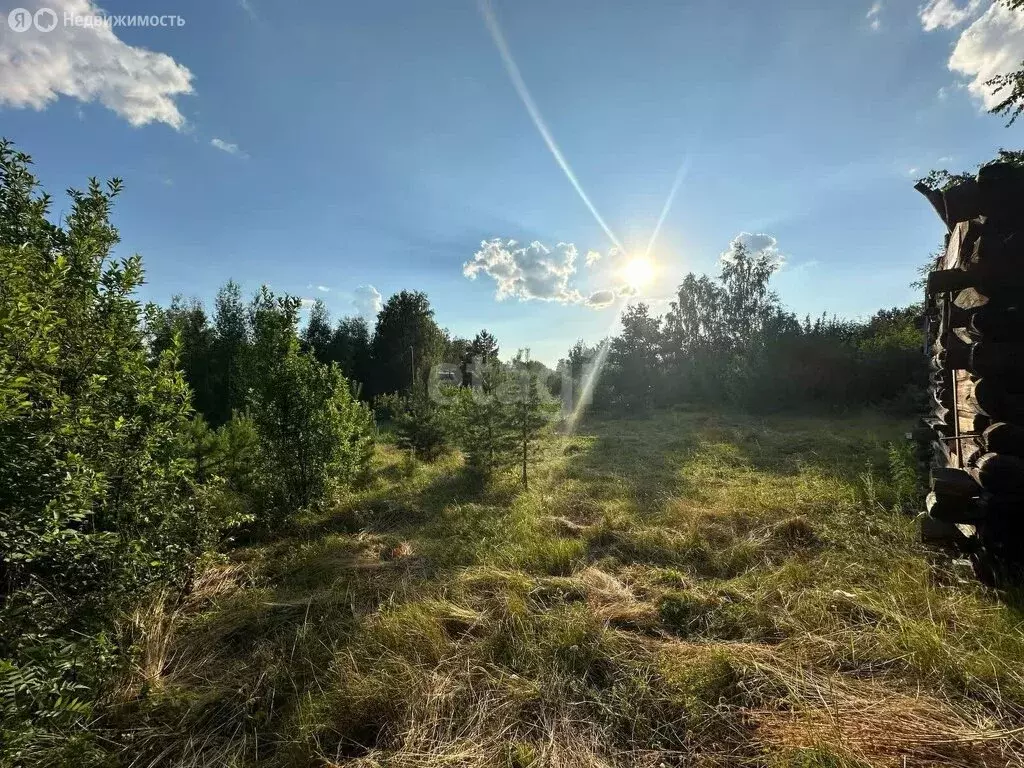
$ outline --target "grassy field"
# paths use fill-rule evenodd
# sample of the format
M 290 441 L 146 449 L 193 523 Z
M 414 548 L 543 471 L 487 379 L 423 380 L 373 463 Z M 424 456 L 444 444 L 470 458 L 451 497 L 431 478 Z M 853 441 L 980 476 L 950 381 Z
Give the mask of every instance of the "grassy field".
M 373 484 L 279 540 L 249 544 L 209 571 L 185 605 L 157 605 L 135 620 L 148 639 L 135 676 L 111 705 L 103 727 L 136 766 L 556 766 L 1003 766 L 1024 764 L 1024 623 L 1012 595 L 996 598 L 942 553 L 919 545 L 913 515 L 915 489 L 899 423 L 874 416 L 854 419 L 762 418 L 679 412 L 638 420 L 597 420 L 549 443 L 526 492 L 509 479 L 481 489 L 465 478 L 457 455 L 433 465 L 411 464 L 392 447 L 379 448 Z

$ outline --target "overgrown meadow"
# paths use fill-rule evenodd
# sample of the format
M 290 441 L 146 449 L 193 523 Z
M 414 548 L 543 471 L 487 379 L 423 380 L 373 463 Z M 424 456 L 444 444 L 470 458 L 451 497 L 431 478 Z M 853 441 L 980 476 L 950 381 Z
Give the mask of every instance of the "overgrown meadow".
M 209 311 L 194 299 L 143 307 L 133 296 L 144 277 L 141 258 L 112 259 L 119 235 L 110 220 L 119 180 L 71 192 L 70 213 L 55 224 L 26 157 L 4 141 L 0 162 L 0 766 L 796 766 L 1015 765 L 1024 761 L 1024 639 L 1016 595 L 983 590 L 949 556 L 920 545 L 913 517 L 921 503 L 919 479 L 904 437 L 926 381 L 914 307 L 881 311 L 865 322 L 793 317 L 769 287 L 777 264 L 737 249 L 715 277 L 686 275 L 665 317 L 636 302 L 623 312 L 621 333 L 590 348 L 580 340 L 552 371 L 522 352 L 510 355 L 487 330 L 465 340 L 441 328 L 424 293 L 403 291 L 390 298 L 375 319 L 344 318 L 334 326 L 321 304 L 300 323 L 300 300 L 262 289 L 251 299 L 227 282 Z M 559 412 L 559 399 L 593 379 L 587 410 L 571 419 Z M 429 379 L 441 367 L 449 376 L 439 391 Z

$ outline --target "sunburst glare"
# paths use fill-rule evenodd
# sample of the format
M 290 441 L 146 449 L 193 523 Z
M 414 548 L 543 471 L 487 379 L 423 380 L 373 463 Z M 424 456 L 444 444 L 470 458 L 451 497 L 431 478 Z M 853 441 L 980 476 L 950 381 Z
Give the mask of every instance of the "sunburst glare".
M 622 269 L 621 275 L 626 284 L 635 289 L 640 289 L 649 286 L 653 281 L 656 275 L 656 267 L 651 259 L 642 257 L 631 258 Z

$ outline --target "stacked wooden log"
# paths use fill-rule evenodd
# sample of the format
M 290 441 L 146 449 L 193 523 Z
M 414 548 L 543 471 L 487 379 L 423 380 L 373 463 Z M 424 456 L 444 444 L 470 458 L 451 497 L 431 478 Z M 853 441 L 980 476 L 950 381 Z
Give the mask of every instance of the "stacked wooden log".
M 929 465 L 930 490 L 923 530 L 929 538 L 961 539 L 970 545 L 977 563 L 990 570 L 992 564 L 1024 561 L 1024 167 L 997 162 L 981 168 L 976 178 L 939 192 L 919 185 L 947 226 L 946 247 L 926 279 L 926 350 L 930 365 L 930 411 L 915 434 L 922 459 Z

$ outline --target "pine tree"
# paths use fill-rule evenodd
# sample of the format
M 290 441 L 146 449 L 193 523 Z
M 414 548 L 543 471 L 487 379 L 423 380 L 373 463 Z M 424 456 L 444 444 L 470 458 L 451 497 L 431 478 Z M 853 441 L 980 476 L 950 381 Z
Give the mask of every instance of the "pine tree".
M 213 324 L 215 332 L 212 366 L 214 373 L 214 381 L 217 394 L 214 409 L 206 416 L 212 427 L 227 423 L 235 413 L 244 409 L 250 381 L 249 369 L 250 333 L 245 304 L 242 298 L 239 284 L 230 280 L 220 288 L 215 299 Z
M 318 299 L 311 309 L 307 324 L 302 333 L 302 341 L 305 349 L 309 352 L 321 363 L 327 363 L 331 362 L 330 348 L 332 339 L 332 332 L 330 322 L 330 315 L 323 301 Z
M 520 371 L 518 392 L 510 404 L 510 426 L 515 436 L 523 487 L 528 489 L 528 467 L 533 455 L 533 448 L 550 420 L 551 408 L 542 400 L 537 373 L 527 371 Z

